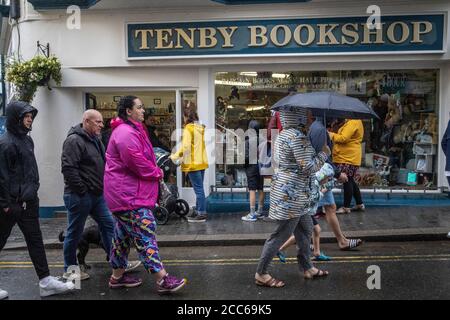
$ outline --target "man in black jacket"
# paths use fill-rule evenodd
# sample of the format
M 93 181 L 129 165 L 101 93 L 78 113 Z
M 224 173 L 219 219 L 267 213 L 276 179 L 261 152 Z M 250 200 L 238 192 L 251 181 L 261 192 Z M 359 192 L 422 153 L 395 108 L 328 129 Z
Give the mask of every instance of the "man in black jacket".
M 104 125 L 102 116 L 98 111 L 90 109 L 84 113 L 82 122 L 70 130 L 63 145 L 62 160 L 62 171 L 65 183 L 64 198 L 65 205 L 68 211 L 68 225 L 64 242 L 64 266 L 65 272 L 63 277 L 70 280 L 74 275 L 67 270 L 70 266 L 78 266 L 76 251 L 81 239 L 87 218 L 89 214 L 97 223 L 105 252 L 109 255 L 111 248 L 114 231 L 114 225 L 112 216 L 106 205 L 103 195 L 103 184 L 105 161 L 105 148 L 100 139 L 101 132 Z M 127 271 L 131 271 L 141 264 L 139 261 L 129 262 Z M 80 274 L 80 280 L 85 280 L 90 277 L 83 269 Z
M 103 117 L 97 110 L 89 110 L 84 113 L 82 122 L 70 130 L 63 145 L 62 160 L 62 171 L 65 183 L 64 198 L 65 205 L 68 210 L 68 226 L 64 243 L 64 267 L 65 271 L 64 278 L 68 279 L 73 275 L 66 270 L 71 266 L 78 266 L 76 252 L 84 229 L 86 220 L 89 215 L 96 221 L 107 253 L 110 252 L 114 229 L 112 216 L 107 207 L 103 197 L 103 181 L 105 162 L 105 148 L 99 138 L 103 127 Z M 80 275 L 82 280 L 88 279 L 89 275 L 83 271 Z
M 28 134 L 31 130 L 33 121 L 38 111 L 26 102 L 15 101 L 8 105 L 6 111 L 6 124 L 7 132 L 0 137 L 0 252 L 4 247 L 13 227 L 17 223 L 25 238 L 30 256 L 39 279 L 40 293 L 42 297 L 65 292 L 74 289 L 73 283 L 63 283 L 50 275 L 42 235 L 39 223 L 39 201 L 38 197 L 39 177 L 37 164 L 34 153 L 34 142 Z

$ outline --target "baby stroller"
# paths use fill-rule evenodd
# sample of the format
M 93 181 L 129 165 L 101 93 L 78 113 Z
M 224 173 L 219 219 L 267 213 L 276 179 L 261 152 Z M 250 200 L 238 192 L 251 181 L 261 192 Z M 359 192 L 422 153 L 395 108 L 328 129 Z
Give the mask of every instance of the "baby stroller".
M 171 213 L 175 212 L 178 216 L 183 217 L 189 213 L 189 205 L 184 199 L 178 199 L 179 195 L 177 186 L 172 184 L 166 184 L 170 175 L 176 171 L 176 167 L 169 158 L 170 153 L 160 148 L 154 148 L 154 152 L 156 157 L 156 161 L 159 168 L 163 169 L 164 179 L 160 183 L 159 189 L 158 202 L 154 211 L 154 216 L 158 225 L 163 225 L 168 222 Z

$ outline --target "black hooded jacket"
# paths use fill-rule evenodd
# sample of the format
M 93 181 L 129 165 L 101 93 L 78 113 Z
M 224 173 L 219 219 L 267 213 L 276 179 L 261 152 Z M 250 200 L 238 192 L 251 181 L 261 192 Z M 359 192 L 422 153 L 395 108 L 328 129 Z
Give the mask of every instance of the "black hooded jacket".
M 98 196 L 103 195 L 103 183 L 105 163 L 105 149 L 101 140 L 96 137 L 92 137 L 83 129 L 81 123 L 70 130 L 63 146 L 62 159 L 62 172 L 64 176 L 65 186 L 65 193 L 74 193 L 82 195 L 88 192 Z
M 37 110 L 26 102 L 14 101 L 7 106 L 6 113 L 6 133 L 0 136 L 0 208 L 9 208 L 12 203 L 34 201 L 38 198 L 39 180 L 39 176 L 37 164 L 34 152 L 34 144 L 32 138 L 27 134 L 32 130 L 27 128 L 23 124 L 23 120 L 26 113 L 31 113 L 34 120 L 37 114 Z

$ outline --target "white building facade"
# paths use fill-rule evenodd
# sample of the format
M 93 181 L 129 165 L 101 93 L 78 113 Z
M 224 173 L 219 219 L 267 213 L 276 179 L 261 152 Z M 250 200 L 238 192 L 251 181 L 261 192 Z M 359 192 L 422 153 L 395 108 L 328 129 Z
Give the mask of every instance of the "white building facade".
M 431 159 L 431 177 L 434 190 L 447 186 L 444 170 L 445 160 L 439 144 L 449 119 L 450 83 L 450 56 L 448 48 L 448 16 L 450 9 L 449 1 L 377 1 L 381 14 L 381 23 L 388 16 L 399 22 L 390 34 L 385 30 L 386 41 L 392 45 L 380 51 L 377 47 L 377 31 L 368 36 L 373 43 L 356 52 L 350 49 L 352 44 L 360 47 L 365 38 L 362 26 L 356 40 L 356 29 L 347 27 L 345 39 L 326 34 L 327 29 L 319 24 L 334 24 L 333 19 L 338 18 L 339 28 L 347 24 L 359 24 L 357 18 L 368 18 L 367 9 L 374 1 L 318 0 L 302 3 L 280 3 L 244 5 L 227 5 L 207 0 L 185 1 L 124 1 L 102 0 L 87 9 L 82 9 L 78 27 L 76 12 L 63 9 L 36 10 L 31 3 L 24 2 L 20 27 L 20 52 L 25 60 L 37 54 L 36 42 L 50 45 L 50 52 L 59 58 L 63 66 L 63 84 L 51 91 L 41 87 L 32 103 L 40 110 L 32 131 L 41 178 L 40 198 L 44 216 L 63 207 L 64 184 L 60 166 L 62 144 L 70 127 L 78 123 L 86 107 L 95 107 L 104 111 L 104 117 L 113 116 L 114 103 L 117 97 L 127 93 L 145 97 L 145 105 L 151 108 L 163 134 L 168 129 L 181 128 L 181 113 L 187 100 L 196 103 L 199 116 L 208 129 L 237 128 L 251 116 L 232 115 L 232 108 L 248 108 L 247 112 L 262 110 L 258 108 L 287 93 L 287 88 L 293 86 L 300 92 L 329 89 L 345 92 L 376 90 L 390 85 L 401 87 L 403 112 L 407 103 L 412 105 L 410 112 L 419 123 L 412 130 L 421 130 L 424 124 L 432 126 L 429 143 L 438 148 Z M 218 188 L 245 187 L 245 183 L 239 180 L 239 168 L 211 163 L 205 177 L 205 189 L 209 195 L 212 186 Z M 397 159 L 399 165 L 393 165 L 391 169 L 398 169 L 397 176 L 415 171 L 418 165 L 416 152 L 408 158 L 395 149 L 396 144 L 392 143 L 392 151 L 376 151 L 382 147 L 371 146 L 369 154 L 378 154 Z M 213 47 L 210 29 L 205 29 L 203 49 L 201 39 L 193 39 L 195 33 L 189 33 L 189 28 L 215 26 L 220 21 L 225 29 L 214 31 L 223 41 Z M 250 29 L 256 26 L 267 26 L 270 21 L 276 21 L 275 25 L 288 25 L 288 19 L 295 25 L 306 24 L 301 31 L 279 27 L 270 38 L 270 27 L 266 34 L 270 44 L 263 46 L 262 29 Z M 182 197 L 194 204 L 194 193 L 178 172 L 177 181 Z M 396 101 L 394 89 L 387 92 L 365 95 L 368 101 Z M 317 51 L 308 51 L 309 36 L 306 32 L 312 29 L 324 31 L 322 36 L 317 35 Z M 434 32 L 438 46 L 422 50 L 420 46 L 425 37 Z M 254 31 L 253 36 L 245 39 L 231 37 L 244 20 L 243 29 Z M 209 156 L 217 154 L 217 136 L 212 133 L 207 135 Z M 17 51 L 19 43 L 17 30 L 13 29 L 9 52 Z M 288 33 L 292 32 L 289 47 L 302 42 L 302 48 L 292 52 L 286 44 Z M 248 53 L 244 46 L 260 45 L 260 53 Z M 398 131 L 405 134 L 409 121 L 397 122 Z M 274 74 L 279 74 L 277 81 L 251 81 L 253 76 L 259 79 L 272 78 Z M 381 115 L 395 114 L 397 109 L 387 105 Z M 438 23 L 430 28 L 427 18 L 436 14 Z M 234 86 L 242 96 L 224 95 Z M 183 31 L 181 36 L 169 26 L 176 24 Z M 337 89 L 330 84 L 340 81 L 345 88 Z M 164 31 L 157 31 L 156 24 L 165 24 Z M 129 34 L 127 26 L 140 23 Z M 396 177 L 395 181 L 407 184 L 407 179 Z M 157 45 L 167 50 L 159 53 L 154 50 Z M 178 48 L 184 51 L 173 55 L 164 52 L 175 52 Z M 219 96 L 226 99 L 222 106 L 218 101 Z M 227 49 L 232 47 L 237 50 L 229 55 Z M 413 89 L 404 89 L 412 84 L 417 86 Z M 133 42 L 136 50 L 128 51 Z M 262 122 L 268 113 L 260 115 Z M 377 138 L 375 133 L 367 142 Z M 360 80 L 375 75 L 374 79 Z M 433 113 L 431 117 L 419 115 Z M 238 51 L 240 44 L 245 50 Z M 379 84 L 369 89 L 374 82 Z M 129 56 L 137 53 L 143 56 Z

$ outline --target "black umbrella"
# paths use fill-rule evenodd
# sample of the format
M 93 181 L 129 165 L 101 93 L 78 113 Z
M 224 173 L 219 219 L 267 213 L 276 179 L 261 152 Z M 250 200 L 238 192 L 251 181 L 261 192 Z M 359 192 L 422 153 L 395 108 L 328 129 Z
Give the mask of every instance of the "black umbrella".
M 278 101 L 272 108 L 272 110 L 279 111 L 286 111 L 293 110 L 297 108 L 305 108 L 311 110 L 314 116 L 323 116 L 335 118 L 358 119 L 366 119 L 375 118 L 379 119 L 378 115 L 368 106 L 358 99 L 333 92 L 313 92 L 311 93 L 301 93 L 285 97 Z

